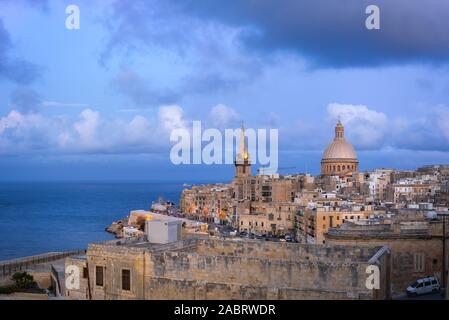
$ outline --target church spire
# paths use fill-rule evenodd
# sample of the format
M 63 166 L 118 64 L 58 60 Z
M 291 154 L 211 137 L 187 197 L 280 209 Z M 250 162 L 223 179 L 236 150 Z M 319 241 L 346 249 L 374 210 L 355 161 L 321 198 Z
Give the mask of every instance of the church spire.
M 249 156 L 246 143 L 245 136 L 245 132 L 243 120 L 242 122 L 241 133 L 239 147 L 239 152 L 237 156 L 237 162 L 245 162 L 249 161 Z

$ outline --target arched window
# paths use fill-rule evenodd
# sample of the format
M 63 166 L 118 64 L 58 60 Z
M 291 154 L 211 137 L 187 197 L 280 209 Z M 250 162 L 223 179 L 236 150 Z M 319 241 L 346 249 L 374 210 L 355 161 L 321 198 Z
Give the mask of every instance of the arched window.
M 342 170 L 345 170 L 346 169 L 345 165 L 343 165 Z
M 337 171 L 338 171 L 342 170 L 340 169 L 340 165 L 337 166 Z

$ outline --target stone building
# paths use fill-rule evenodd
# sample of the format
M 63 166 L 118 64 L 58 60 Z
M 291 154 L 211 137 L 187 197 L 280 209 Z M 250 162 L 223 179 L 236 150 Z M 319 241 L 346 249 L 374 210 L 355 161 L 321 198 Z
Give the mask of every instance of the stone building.
M 213 184 L 215 185 L 194 186 L 190 189 L 184 189 L 182 192 L 180 202 L 180 209 L 187 217 L 207 222 L 224 223 L 231 219 L 229 209 L 231 207 L 233 190 L 230 185 L 222 184 Z
M 363 179 L 364 177 L 363 183 L 367 185 L 369 194 L 373 201 L 387 201 L 387 190 L 388 186 L 391 182 L 391 178 L 393 170 L 391 169 L 377 169 L 372 172 L 367 172 L 363 174 Z
M 387 186 L 387 201 L 395 203 L 402 203 L 406 204 L 409 203 L 430 202 L 434 202 L 434 198 L 436 193 L 440 188 L 439 184 L 435 182 L 428 182 L 414 179 L 412 180 L 403 180 L 396 183 L 391 184 Z
M 344 128 L 341 122 L 339 120 L 335 128 L 335 136 L 333 141 L 325 150 L 321 162 L 321 175 L 341 175 L 350 172 L 358 173 L 358 163 L 357 156 L 352 145 L 347 142 L 344 136 Z
M 333 205 L 320 205 L 314 208 L 305 208 L 299 211 L 296 218 L 297 222 L 297 231 L 296 236 L 299 241 L 309 243 L 323 244 L 326 242 L 325 235 L 331 228 L 338 227 L 346 221 L 355 221 L 368 218 L 372 215 L 381 214 L 385 212 L 374 210 L 372 206 L 368 205 L 335 206 Z
M 196 300 L 219 299 L 229 300 L 236 299 L 373 299 L 384 299 L 389 297 L 389 253 L 386 248 L 380 247 L 329 246 L 271 242 L 191 238 L 165 245 L 157 245 L 146 242 L 112 241 L 89 245 L 85 259 L 66 259 L 66 266 L 79 266 L 82 277 L 79 287 L 66 288 L 66 298 L 71 299 L 98 299 L 102 300 L 125 299 L 177 299 Z M 380 289 L 366 288 L 368 266 L 379 266 Z
M 244 213 L 239 216 L 239 221 L 238 228 L 239 232 L 243 231 L 259 235 L 278 236 L 282 236 L 286 234 L 293 234 L 295 230 L 295 220 L 296 214 L 300 207 L 300 205 L 289 202 L 285 202 L 283 203 L 253 203 L 252 208 L 250 213 Z
M 330 229 L 325 236 L 327 245 L 380 246 L 387 246 L 391 251 L 391 289 L 393 294 L 404 294 L 404 290 L 418 279 L 427 276 L 435 276 L 441 280 L 442 278 L 443 254 L 443 239 L 442 224 L 437 221 L 426 221 L 423 214 L 420 218 L 418 212 L 408 214 L 398 215 L 389 223 L 384 223 L 374 222 L 367 224 L 360 224 L 356 222 L 347 222 L 338 228 Z M 446 274 L 449 258 L 449 254 L 446 255 Z

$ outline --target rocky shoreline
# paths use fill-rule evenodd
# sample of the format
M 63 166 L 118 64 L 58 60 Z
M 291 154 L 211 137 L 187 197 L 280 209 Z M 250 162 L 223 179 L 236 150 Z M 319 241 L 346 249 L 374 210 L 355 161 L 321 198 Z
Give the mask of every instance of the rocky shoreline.
M 105 228 L 105 231 L 109 233 L 114 234 L 115 238 L 120 239 L 124 237 L 123 230 L 128 224 L 128 221 L 129 217 L 125 217 L 125 218 L 118 220 L 114 222 L 109 226 Z

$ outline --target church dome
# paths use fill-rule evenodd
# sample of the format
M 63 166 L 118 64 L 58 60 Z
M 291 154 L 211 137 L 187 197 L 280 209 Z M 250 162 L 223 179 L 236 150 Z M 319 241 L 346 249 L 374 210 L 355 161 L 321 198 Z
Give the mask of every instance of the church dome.
M 345 140 L 344 135 L 344 128 L 340 121 L 336 124 L 335 132 L 335 136 L 334 140 L 325 150 L 322 158 L 323 160 L 338 159 L 357 159 L 357 156 L 352 145 Z
M 354 149 L 351 144 L 346 141 L 344 137 L 344 127 L 339 120 L 335 128 L 335 137 L 333 141 L 326 149 L 323 154 L 321 162 L 321 175 L 341 175 L 353 173 L 358 173 L 358 162 L 356 153 Z
M 344 140 L 334 140 L 326 149 L 324 152 L 323 156 L 323 160 L 326 159 L 356 159 L 357 157 L 355 152 L 354 149 L 351 144 Z

